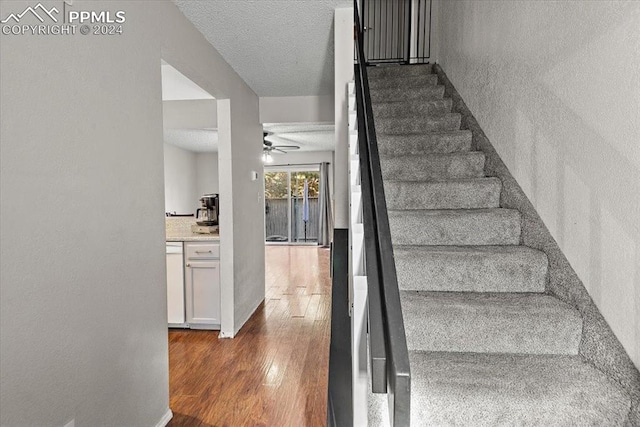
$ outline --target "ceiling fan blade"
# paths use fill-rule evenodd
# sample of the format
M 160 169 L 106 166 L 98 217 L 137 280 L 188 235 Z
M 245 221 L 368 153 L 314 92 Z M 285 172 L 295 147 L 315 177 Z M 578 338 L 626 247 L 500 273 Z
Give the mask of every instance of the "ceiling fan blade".
M 268 146 L 270 146 L 274 144 L 277 144 L 276 138 L 273 138 L 276 136 L 272 134 L 269 134 L 263 138 L 263 143 Z
M 281 153 L 286 154 L 287 152 L 276 147 L 272 147 L 271 149 L 272 151 L 276 151 Z
M 276 145 L 285 145 L 296 144 L 296 145 L 301 143 L 301 140 L 298 138 L 285 135 L 280 135 L 280 134 L 275 137 L 277 138 L 273 140 Z
M 288 145 L 276 145 L 272 147 L 275 148 L 292 150 L 296 150 L 300 149 L 300 146 Z
M 297 145 L 298 145 L 298 142 L 292 139 L 286 139 L 277 134 L 271 134 L 264 139 L 270 142 L 275 146 Z

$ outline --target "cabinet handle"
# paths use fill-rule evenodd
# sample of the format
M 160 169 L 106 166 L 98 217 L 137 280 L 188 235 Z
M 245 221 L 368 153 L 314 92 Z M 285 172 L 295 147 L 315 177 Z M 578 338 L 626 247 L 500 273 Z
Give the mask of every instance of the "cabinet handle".
M 210 250 L 207 251 L 195 251 L 196 254 L 211 253 L 213 252 Z
M 186 264 L 187 267 L 191 267 L 191 264 L 189 263 Z

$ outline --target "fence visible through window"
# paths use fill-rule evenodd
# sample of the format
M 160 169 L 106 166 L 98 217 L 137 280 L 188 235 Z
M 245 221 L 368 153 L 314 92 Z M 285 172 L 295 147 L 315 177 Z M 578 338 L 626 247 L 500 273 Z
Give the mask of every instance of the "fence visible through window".
M 320 176 L 318 171 L 265 171 L 265 238 L 267 242 L 276 243 L 317 243 L 319 231 L 319 180 Z

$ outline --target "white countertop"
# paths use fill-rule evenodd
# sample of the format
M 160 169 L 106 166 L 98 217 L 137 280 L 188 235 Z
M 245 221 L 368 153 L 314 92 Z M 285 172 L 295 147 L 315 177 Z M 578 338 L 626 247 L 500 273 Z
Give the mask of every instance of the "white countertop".
M 219 242 L 219 234 L 205 234 L 191 233 L 188 235 L 185 234 L 183 235 L 167 237 L 166 240 L 168 242 L 176 242 L 183 241 L 187 242 L 192 241 L 202 241 Z
M 166 217 L 166 242 L 176 242 L 183 241 L 187 242 L 192 241 L 202 241 L 219 242 L 219 233 L 211 234 L 205 234 L 193 233 L 190 227 L 196 223 L 195 217 Z

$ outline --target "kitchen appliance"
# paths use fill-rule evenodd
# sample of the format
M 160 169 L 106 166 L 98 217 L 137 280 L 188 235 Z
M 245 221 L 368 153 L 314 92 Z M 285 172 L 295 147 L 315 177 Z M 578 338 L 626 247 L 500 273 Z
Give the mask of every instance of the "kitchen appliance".
M 219 195 L 213 193 L 211 194 L 205 194 L 199 199 L 201 203 L 201 208 L 198 208 L 196 212 L 196 225 L 204 227 L 213 227 L 217 230 L 219 214 Z

